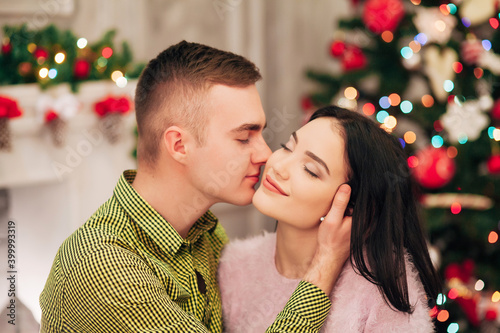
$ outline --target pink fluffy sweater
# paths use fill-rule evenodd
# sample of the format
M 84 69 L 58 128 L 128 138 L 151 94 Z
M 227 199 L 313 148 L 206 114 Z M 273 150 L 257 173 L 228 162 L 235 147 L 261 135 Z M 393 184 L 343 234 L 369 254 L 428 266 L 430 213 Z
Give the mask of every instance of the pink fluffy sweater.
M 226 332 L 265 332 L 266 328 L 271 325 L 277 315 L 283 308 L 300 280 L 288 279 L 280 275 L 276 269 L 274 260 L 276 237 L 273 232 L 249 239 L 234 241 L 227 245 L 223 252 L 219 268 L 219 281 L 222 299 L 224 326 Z M 350 263 L 346 264 L 331 295 L 332 308 L 321 332 L 399 332 L 434 332 L 434 327 L 430 317 L 423 286 L 418 277 L 418 273 L 407 259 L 407 277 L 410 301 L 415 307 L 414 313 L 410 315 L 392 310 L 385 302 L 377 287 L 361 276 L 355 273 Z

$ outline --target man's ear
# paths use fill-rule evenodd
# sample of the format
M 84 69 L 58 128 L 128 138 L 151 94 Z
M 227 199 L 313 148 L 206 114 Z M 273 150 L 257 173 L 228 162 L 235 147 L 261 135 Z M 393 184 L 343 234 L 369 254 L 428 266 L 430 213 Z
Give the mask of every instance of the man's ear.
M 189 133 L 177 126 L 170 126 L 163 134 L 162 143 L 172 158 L 180 163 L 184 163 L 186 156 L 186 143 L 188 143 L 190 139 Z

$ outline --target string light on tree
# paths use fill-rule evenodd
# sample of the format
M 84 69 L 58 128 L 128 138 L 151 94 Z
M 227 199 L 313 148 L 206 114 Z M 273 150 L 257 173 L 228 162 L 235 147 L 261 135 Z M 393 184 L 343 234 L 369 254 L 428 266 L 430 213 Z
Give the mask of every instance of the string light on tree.
M 54 60 L 57 64 L 59 64 L 63 63 L 66 57 L 66 55 L 62 52 L 60 52 L 55 55 Z

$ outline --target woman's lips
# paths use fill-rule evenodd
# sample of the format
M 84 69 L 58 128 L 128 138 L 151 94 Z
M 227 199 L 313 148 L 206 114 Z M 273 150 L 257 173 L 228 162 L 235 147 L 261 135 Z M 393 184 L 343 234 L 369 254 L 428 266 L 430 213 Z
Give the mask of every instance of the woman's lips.
M 273 192 L 281 195 L 288 196 L 279 186 L 270 176 L 266 175 L 265 179 L 262 182 L 263 186 L 267 189 Z

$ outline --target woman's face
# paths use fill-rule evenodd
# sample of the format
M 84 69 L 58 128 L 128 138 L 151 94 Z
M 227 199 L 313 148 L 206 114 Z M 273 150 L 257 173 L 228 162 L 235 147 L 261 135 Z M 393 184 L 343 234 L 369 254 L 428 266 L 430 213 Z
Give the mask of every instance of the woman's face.
M 341 134 L 341 125 L 333 118 L 322 117 L 308 123 L 292 134 L 289 141 L 271 155 L 266 164 L 261 183 L 253 198 L 253 203 L 259 211 L 282 222 L 287 223 L 302 229 L 316 228 L 320 223 L 319 219 L 327 214 L 329 210 L 338 187 L 347 181 L 347 167 L 345 163 L 344 140 Z

